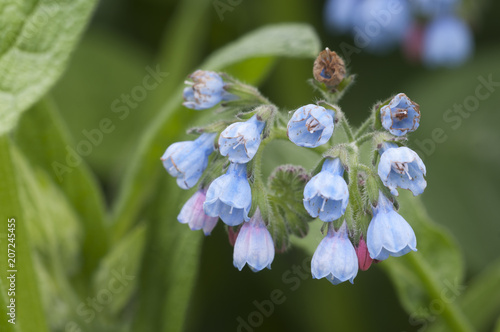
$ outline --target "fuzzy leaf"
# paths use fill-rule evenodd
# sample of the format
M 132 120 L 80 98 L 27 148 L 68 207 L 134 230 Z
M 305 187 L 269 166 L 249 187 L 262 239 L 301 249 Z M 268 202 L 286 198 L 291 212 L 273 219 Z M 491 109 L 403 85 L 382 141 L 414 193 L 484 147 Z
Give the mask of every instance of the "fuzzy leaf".
M 97 293 L 103 289 L 109 289 L 113 294 L 113 300 L 105 309 L 105 313 L 112 317 L 118 315 L 128 302 L 136 289 L 138 283 L 146 236 L 146 227 L 143 225 L 139 225 L 111 249 L 101 261 L 97 270 L 95 273 L 92 285 L 94 292 Z M 113 285 L 111 284 L 113 280 L 116 280 Z
M 269 229 L 275 240 L 276 247 L 285 249 L 289 245 L 288 240 L 290 233 L 300 237 L 304 237 L 308 232 L 309 227 L 308 223 L 313 220 L 306 211 L 303 205 L 303 196 L 304 188 L 310 176 L 306 170 L 300 166 L 286 165 L 282 165 L 275 169 L 269 178 L 268 183 L 270 191 L 269 196 L 269 201 L 274 219 L 270 222 Z
M 66 65 L 69 56 L 85 26 L 94 7 L 95 0 L 79 0 L 67 1 L 45 0 L 41 1 L 29 0 L 20 1 L 8 0 L 0 3 L 0 25 L 2 32 L 0 48 L 0 134 L 7 132 L 15 126 L 21 113 L 35 103 L 38 99 L 44 95 L 60 76 Z
M 98 261 L 106 250 L 108 243 L 103 202 L 104 201 L 96 180 L 83 159 L 75 153 L 70 153 L 70 135 L 65 129 L 65 125 L 61 120 L 54 104 L 47 100 L 43 100 L 33 107 L 22 116 L 14 133 L 14 138 L 20 149 L 28 159 L 31 165 L 40 169 L 62 190 L 76 211 L 84 230 L 84 272 L 88 277 L 96 266 Z M 36 149 L 33 148 L 33 142 L 37 142 Z M 75 159 L 76 155 L 81 159 Z
M 28 223 L 25 217 L 25 212 L 19 189 L 20 185 L 12 150 L 11 143 L 4 134 L 0 139 L 0 182 L 3 188 L 0 192 L 0 215 L 2 222 L 0 229 L 0 236 L 2 251 L 0 258 L 0 264 L 2 276 L 0 280 L 0 303 L 3 309 L 2 319 L 0 319 L 0 330 L 5 332 L 24 331 L 48 331 L 47 324 L 43 309 L 33 264 L 30 239 L 28 235 Z M 8 231 L 7 222 L 10 218 L 15 218 L 15 266 L 10 267 L 20 269 L 16 276 L 16 290 L 15 294 L 16 314 L 17 319 L 15 325 L 8 322 L 6 312 L 11 297 L 8 297 L 7 270 L 8 263 L 7 248 Z

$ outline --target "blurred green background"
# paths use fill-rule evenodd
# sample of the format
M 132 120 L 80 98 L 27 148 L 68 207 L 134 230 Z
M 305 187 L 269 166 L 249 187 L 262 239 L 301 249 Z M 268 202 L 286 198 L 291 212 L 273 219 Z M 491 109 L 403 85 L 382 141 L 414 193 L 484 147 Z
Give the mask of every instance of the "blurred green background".
M 274 0 L 262 1 L 243 1 L 219 18 L 213 2 L 193 1 L 127 0 L 109 0 L 100 2 L 89 27 L 72 57 L 64 75 L 51 91 L 75 143 L 85 139 L 81 130 L 97 128 L 102 117 L 118 118 L 111 110 L 112 102 L 142 82 L 147 66 L 154 68 L 157 63 L 170 76 L 122 121 L 116 121 L 116 128 L 86 159 L 97 175 L 109 204 L 117 197 L 122 177 L 149 123 L 184 79 L 212 51 L 265 24 L 284 22 L 304 22 L 312 25 L 320 35 L 322 46 L 337 51 L 341 42 L 353 43 L 348 36 L 332 36 L 326 33 L 322 21 L 323 1 Z M 500 198 L 500 148 L 500 87 L 496 87 L 489 98 L 480 102 L 479 108 L 463 119 L 456 130 L 443 119 L 445 112 L 474 93 L 480 76 L 500 82 L 499 2 L 492 1 L 484 3 L 474 25 L 476 47 L 474 57 L 462 67 L 450 70 L 428 70 L 417 64 L 408 63 L 398 50 L 382 57 L 362 53 L 352 55 L 349 70 L 357 75 L 357 81 L 339 104 L 354 125 L 361 123 L 375 102 L 402 91 L 421 105 L 422 118 L 419 130 L 412 135 L 409 144 L 419 152 L 427 166 L 428 187 L 422 197 L 430 215 L 436 222 L 448 228 L 458 241 L 466 258 L 467 278 L 474 276 L 498 259 L 500 250 L 500 225 L 497 209 Z M 310 255 L 297 248 L 276 256 L 272 270 L 255 274 L 246 269 L 239 273 L 232 265 L 232 250 L 223 227 L 220 223 L 211 236 L 203 239 L 201 265 L 192 300 L 189 304 L 186 331 L 235 331 L 240 317 L 245 321 L 256 308 L 253 302 L 268 300 L 273 289 L 282 290 L 286 298 L 256 331 L 416 331 L 420 327 L 414 325 L 400 305 L 393 287 L 385 273 L 377 266 L 358 274 L 354 286 L 346 283 L 334 287 L 324 280 L 312 280 L 308 275 L 295 290 L 281 278 L 296 265 L 301 265 Z M 279 106 L 290 110 L 314 100 L 313 91 L 304 81 L 311 77 L 312 59 L 281 59 L 272 62 L 265 59 L 255 65 L 272 67 L 260 85 L 261 91 Z M 135 296 L 140 298 L 148 271 L 161 270 L 161 251 L 153 245 L 155 233 L 166 220 L 148 211 L 148 206 L 163 204 L 166 209 L 180 209 L 182 201 L 175 199 L 158 202 L 150 198 L 141 215 L 149 227 L 141 282 Z M 447 137 L 443 143 L 429 143 L 434 128 L 441 128 Z M 149 320 L 159 320 L 161 315 L 148 307 L 129 310 L 151 310 Z M 169 186 L 173 184 L 165 171 L 158 186 Z M 194 124 L 180 121 L 174 125 L 187 129 Z M 429 153 L 425 153 L 417 142 L 426 142 Z M 284 156 L 283 162 L 294 160 L 294 156 Z M 192 15 L 192 20 L 181 19 Z M 161 323 L 150 322 L 151 327 Z M 251 68 L 245 74 L 251 76 Z

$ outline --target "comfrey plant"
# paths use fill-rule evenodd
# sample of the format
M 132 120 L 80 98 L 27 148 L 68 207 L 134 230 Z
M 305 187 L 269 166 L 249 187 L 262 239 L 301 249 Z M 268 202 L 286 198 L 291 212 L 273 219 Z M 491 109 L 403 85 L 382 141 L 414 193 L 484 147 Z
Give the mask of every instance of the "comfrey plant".
M 178 220 L 194 230 L 201 230 L 208 236 L 221 218 L 234 248 L 234 266 L 241 270 L 247 264 L 252 271 L 270 268 L 276 252 L 282 252 L 290 246 L 290 236 L 307 236 L 309 223 L 316 218 L 324 222 L 322 230 L 327 230 L 312 259 L 311 270 L 313 278 L 325 278 L 334 284 L 354 280 L 359 270 L 367 270 L 373 262 L 379 262 L 391 256 L 397 257 L 417 250 L 416 237 L 409 223 L 397 213 L 395 197 L 400 189 L 408 189 L 415 195 L 421 194 L 426 186 L 426 168 L 417 154 L 404 145 L 408 134 L 416 130 L 420 122 L 420 106 L 402 93 L 374 106 L 368 118 L 356 131 L 350 126 L 344 113 L 338 105 L 339 100 L 354 79 L 354 75 L 347 75 L 343 60 L 328 48 L 320 53 L 313 67 L 314 80 L 310 80 L 311 86 L 323 97 L 315 103 L 298 107 L 290 117 L 290 112 L 283 112 L 255 89 L 236 80 L 225 74 L 199 70 L 190 76 L 189 86 L 184 90 L 185 106 L 197 110 L 214 108 L 218 121 L 190 131 L 200 135 L 195 140 L 176 143 L 169 146 L 161 159 L 168 173 L 177 178 L 177 184 L 183 189 L 193 188 L 193 195 L 181 209 Z M 262 157 L 265 146 L 277 139 L 288 140 L 300 147 L 311 149 L 319 154 L 317 165 L 310 173 L 300 166 L 288 165 L 278 166 L 265 182 L 262 176 Z M 364 163 L 360 147 L 370 143 L 373 153 L 371 163 Z

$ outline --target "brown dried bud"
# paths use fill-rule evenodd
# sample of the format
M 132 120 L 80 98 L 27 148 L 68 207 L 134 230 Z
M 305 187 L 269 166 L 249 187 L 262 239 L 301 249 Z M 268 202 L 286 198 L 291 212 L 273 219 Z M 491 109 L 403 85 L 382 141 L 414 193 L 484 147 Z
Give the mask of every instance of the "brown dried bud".
M 325 84 L 329 87 L 334 87 L 338 85 L 344 78 L 346 73 L 344 61 L 337 54 L 337 53 L 327 48 L 321 52 L 314 62 L 313 71 L 314 78 L 318 81 Z

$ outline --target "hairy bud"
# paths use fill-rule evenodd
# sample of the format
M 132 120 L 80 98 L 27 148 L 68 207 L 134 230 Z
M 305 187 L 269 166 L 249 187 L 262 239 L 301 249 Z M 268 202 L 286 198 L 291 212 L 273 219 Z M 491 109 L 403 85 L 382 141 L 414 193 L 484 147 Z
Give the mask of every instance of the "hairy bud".
M 344 61 L 337 54 L 337 53 L 327 48 L 320 53 L 314 62 L 313 71 L 314 78 L 319 82 L 324 83 L 329 87 L 336 87 L 344 78 L 346 73 Z

